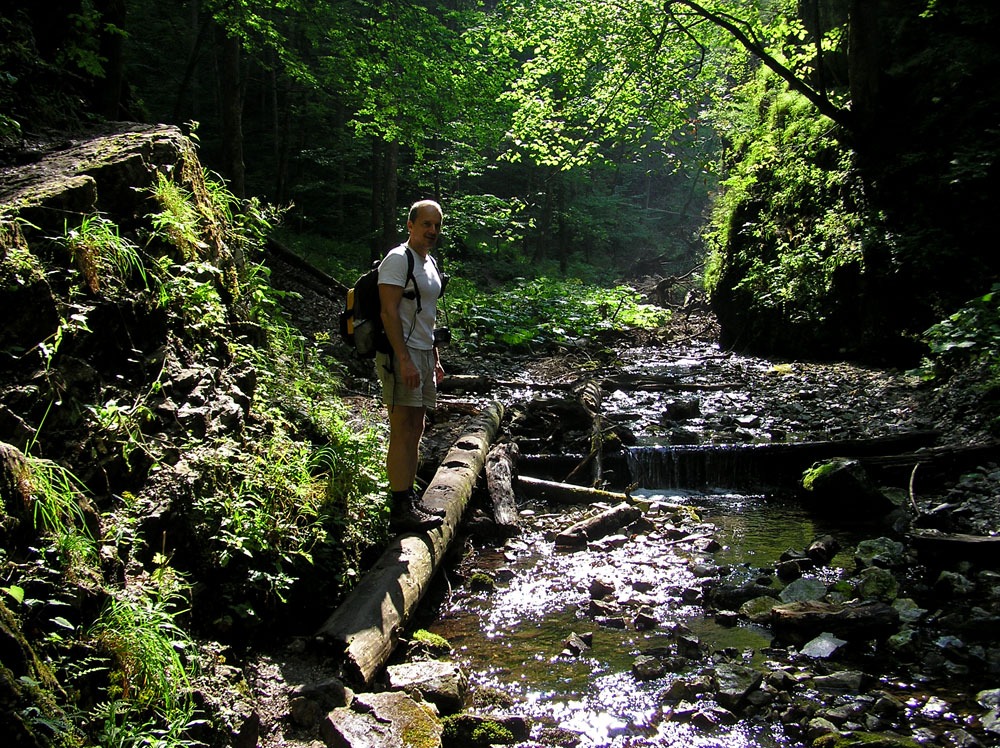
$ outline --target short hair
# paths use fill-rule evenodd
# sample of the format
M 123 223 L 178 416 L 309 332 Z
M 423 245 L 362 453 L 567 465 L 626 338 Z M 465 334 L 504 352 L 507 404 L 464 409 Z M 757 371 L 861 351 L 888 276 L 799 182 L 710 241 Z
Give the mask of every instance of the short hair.
M 433 200 L 425 199 L 416 202 L 411 205 L 408 216 L 408 221 L 411 222 L 415 221 L 420 210 L 427 207 L 433 207 L 443 219 L 443 211 L 439 203 Z

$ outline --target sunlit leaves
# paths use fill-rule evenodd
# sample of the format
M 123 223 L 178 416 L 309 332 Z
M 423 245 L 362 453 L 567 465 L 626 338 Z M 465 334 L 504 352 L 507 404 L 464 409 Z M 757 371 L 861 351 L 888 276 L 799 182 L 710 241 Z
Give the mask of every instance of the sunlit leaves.
M 451 302 L 455 308 L 459 345 L 468 351 L 496 349 L 506 351 L 538 350 L 555 347 L 579 345 L 604 331 L 634 327 L 654 328 L 665 323 L 669 316 L 667 310 L 642 304 L 635 290 L 625 286 L 602 288 L 571 280 L 543 278 L 515 282 L 503 290 L 488 294 L 466 293 Z

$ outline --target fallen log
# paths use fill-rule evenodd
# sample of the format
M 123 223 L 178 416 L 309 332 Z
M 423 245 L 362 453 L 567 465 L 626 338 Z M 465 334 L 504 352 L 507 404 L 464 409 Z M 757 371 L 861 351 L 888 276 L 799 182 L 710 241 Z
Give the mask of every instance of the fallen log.
M 783 640 L 799 644 L 805 643 L 824 632 L 828 632 L 847 641 L 865 641 L 885 638 L 897 632 L 899 627 L 899 614 L 893 607 L 881 602 L 843 603 L 831 603 L 816 601 L 799 601 L 775 606 L 772 610 L 772 625 L 776 635 Z
M 931 530 L 913 530 L 907 537 L 923 562 L 937 564 L 951 564 L 957 559 L 969 561 L 988 568 L 1000 568 L 1000 536 L 985 536 L 955 533 L 947 533 Z
M 741 385 L 735 382 L 721 383 L 701 383 L 679 382 L 676 377 L 669 376 L 635 375 L 619 375 L 606 378 L 601 382 L 601 386 L 607 390 L 640 391 L 719 391 L 739 389 Z
M 495 439 L 502 419 L 503 409 L 499 403 L 494 403 L 473 422 L 448 453 L 424 493 L 423 503 L 430 509 L 444 511 L 444 522 L 440 527 L 426 532 L 401 534 L 392 540 L 380 558 L 364 576 L 317 632 L 317 637 L 328 645 L 340 659 L 345 677 L 363 686 L 369 686 L 378 672 L 387 662 L 443 559 L 473 490 L 477 476 L 482 469 L 490 446 Z
M 588 454 L 580 464 L 566 476 L 565 482 L 572 481 L 586 466 L 591 465 L 591 478 L 590 485 L 600 485 L 602 474 L 603 438 L 601 410 L 602 392 L 600 385 L 593 380 L 587 380 L 578 391 L 578 399 L 583 409 L 590 417 L 592 421 L 590 429 Z
M 555 545 L 564 547 L 585 545 L 589 541 L 604 537 L 634 522 L 642 516 L 642 512 L 638 507 L 628 504 L 619 504 L 591 517 L 576 523 L 559 533 L 555 539 Z
M 510 442 L 495 446 L 490 451 L 486 460 L 486 471 L 487 487 L 493 508 L 495 523 L 502 533 L 513 535 L 519 531 L 519 518 L 517 510 L 513 484 L 516 473 L 516 463 L 518 448 L 516 443 Z
M 520 475 L 517 480 L 517 484 L 524 494 L 531 498 L 553 501 L 566 504 L 578 504 L 602 502 L 611 503 L 631 502 L 630 497 L 626 494 L 570 484 L 550 481 Z

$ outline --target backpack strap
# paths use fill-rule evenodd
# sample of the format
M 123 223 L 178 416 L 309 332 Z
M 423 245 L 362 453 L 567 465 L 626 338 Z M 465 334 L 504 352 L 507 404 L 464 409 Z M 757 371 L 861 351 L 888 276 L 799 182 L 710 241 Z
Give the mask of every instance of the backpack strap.
M 415 278 L 414 273 L 415 261 L 412 250 L 406 245 L 405 250 L 407 261 L 407 275 L 404 284 L 404 289 L 406 283 L 413 280 L 413 291 L 403 293 L 405 298 L 411 299 L 415 299 L 418 314 L 422 310 L 420 294 Z

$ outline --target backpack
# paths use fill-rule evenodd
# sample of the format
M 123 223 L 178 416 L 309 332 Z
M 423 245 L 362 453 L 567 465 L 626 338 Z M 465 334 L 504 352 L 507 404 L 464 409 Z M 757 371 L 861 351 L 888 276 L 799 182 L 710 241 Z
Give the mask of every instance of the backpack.
M 339 317 L 341 339 L 356 350 L 358 357 L 372 359 L 378 352 L 391 354 L 391 348 L 381 318 L 381 304 L 378 288 L 378 268 L 380 261 L 376 260 L 368 271 L 357 280 L 353 288 L 348 290 L 345 306 Z M 412 251 L 406 248 L 407 272 L 405 285 L 413 280 L 413 290 L 404 293 L 404 297 L 416 300 L 418 312 L 420 308 L 420 298 L 413 272 L 415 263 Z

